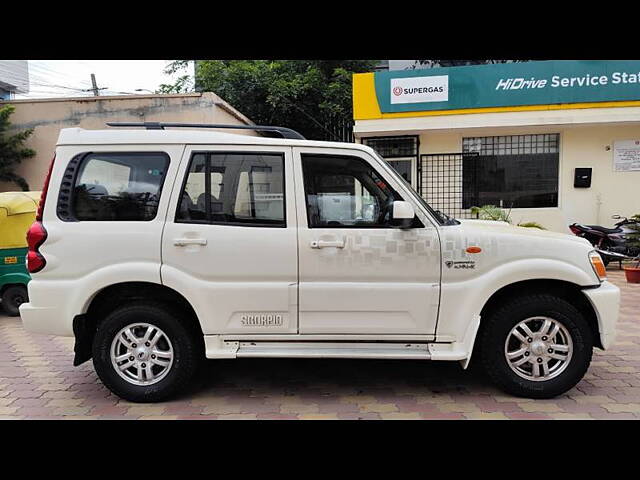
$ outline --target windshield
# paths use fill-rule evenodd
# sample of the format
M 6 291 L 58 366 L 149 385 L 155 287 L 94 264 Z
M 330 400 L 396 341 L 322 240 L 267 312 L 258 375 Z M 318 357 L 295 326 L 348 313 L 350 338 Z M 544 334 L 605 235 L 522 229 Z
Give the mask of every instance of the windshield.
M 399 179 L 407 188 L 410 193 L 417 202 L 421 205 L 442 225 L 452 225 L 460 223 L 455 218 L 451 217 L 444 213 L 438 210 L 434 210 L 413 188 L 402 175 L 395 174 L 395 178 Z M 374 151 L 377 158 L 389 165 L 378 153 Z

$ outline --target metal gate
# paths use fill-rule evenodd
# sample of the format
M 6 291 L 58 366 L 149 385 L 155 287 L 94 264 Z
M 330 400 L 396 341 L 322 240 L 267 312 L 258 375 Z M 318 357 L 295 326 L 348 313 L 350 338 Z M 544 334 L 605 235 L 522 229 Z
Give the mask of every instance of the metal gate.
M 458 218 L 473 218 L 470 209 L 465 207 L 468 203 L 467 198 L 472 196 L 475 189 L 475 180 L 468 170 L 465 178 L 464 161 L 466 157 L 477 156 L 477 153 L 443 153 L 439 154 L 422 154 L 418 163 L 418 192 L 435 210 L 439 210 L 450 216 Z

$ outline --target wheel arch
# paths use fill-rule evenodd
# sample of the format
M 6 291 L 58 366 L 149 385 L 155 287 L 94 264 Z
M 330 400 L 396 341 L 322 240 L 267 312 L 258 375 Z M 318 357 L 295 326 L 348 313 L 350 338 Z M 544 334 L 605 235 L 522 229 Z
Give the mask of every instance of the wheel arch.
M 179 311 L 184 314 L 184 319 L 188 327 L 192 329 L 193 333 L 203 339 L 203 333 L 199 319 L 194 309 L 182 294 L 169 287 L 156 283 L 135 281 L 137 282 L 125 282 L 109 285 L 96 292 L 90 300 L 84 314 L 78 315 L 73 319 L 73 328 L 75 339 L 75 352 L 74 365 L 77 366 L 91 358 L 91 348 L 98 324 L 112 311 L 125 303 L 149 301 L 166 305 Z
M 530 279 L 516 282 L 503 286 L 491 295 L 487 300 L 482 308 L 480 315 L 481 319 L 478 333 L 482 330 L 483 326 L 482 318 L 488 315 L 503 302 L 508 298 L 513 298 L 517 296 L 539 293 L 550 293 L 558 297 L 566 300 L 578 309 L 586 320 L 594 336 L 594 345 L 599 348 L 603 348 L 599 330 L 597 315 L 591 303 L 582 291 L 583 287 L 567 281 L 554 279 Z

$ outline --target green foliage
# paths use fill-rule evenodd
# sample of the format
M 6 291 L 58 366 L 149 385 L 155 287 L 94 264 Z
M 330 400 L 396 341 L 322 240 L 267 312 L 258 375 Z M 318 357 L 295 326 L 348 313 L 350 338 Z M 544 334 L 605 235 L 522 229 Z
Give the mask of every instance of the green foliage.
M 506 211 L 499 207 L 492 205 L 486 205 L 481 207 L 473 206 L 470 210 L 473 215 L 482 220 L 486 220 L 503 221 L 508 223 L 512 223 L 511 215 L 511 211 Z M 546 230 L 542 225 L 536 222 L 522 222 L 516 225 L 518 226 L 528 228 L 537 228 L 542 230 Z
M 29 148 L 24 147 L 24 143 L 33 132 L 33 129 L 31 129 L 11 134 L 7 133 L 10 128 L 11 124 L 9 120 L 10 115 L 14 112 L 15 108 L 9 104 L 0 108 L 0 181 L 7 182 L 12 182 L 18 185 L 24 191 L 29 191 L 29 186 L 25 179 L 14 173 L 15 167 L 25 159 L 35 156 L 35 151 Z
M 528 228 L 537 228 L 541 230 L 546 230 L 542 225 L 536 222 L 523 222 L 516 225 L 518 226 Z
M 343 126 L 351 128 L 352 116 L 352 73 L 370 72 L 378 62 L 373 60 L 205 60 L 196 62 L 195 75 L 195 89 L 199 91 L 213 91 L 257 124 L 278 125 L 295 129 L 310 139 L 340 140 L 337 129 Z M 175 84 L 161 86 L 164 93 L 187 91 L 191 88 L 187 79 L 181 76 Z M 189 61 L 178 61 L 170 64 L 164 73 L 173 74 L 186 70 Z
M 479 219 L 486 220 L 503 221 L 511 223 L 510 212 L 505 212 L 502 208 L 492 205 L 487 205 L 480 207 L 471 207 L 471 213 L 475 215 Z
M 625 226 L 635 232 L 626 235 L 629 246 L 640 247 L 640 214 L 636 214 L 628 219 L 638 223 L 628 224 Z
M 422 68 L 450 67 L 472 65 L 492 64 L 509 63 L 517 63 L 527 61 L 525 60 L 416 60 L 414 67 L 415 69 Z

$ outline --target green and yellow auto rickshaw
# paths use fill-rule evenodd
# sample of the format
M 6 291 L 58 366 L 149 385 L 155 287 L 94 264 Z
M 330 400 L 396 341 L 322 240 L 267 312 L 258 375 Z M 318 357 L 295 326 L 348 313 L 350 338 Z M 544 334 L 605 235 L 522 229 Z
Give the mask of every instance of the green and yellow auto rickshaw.
M 40 197 L 40 192 L 5 192 L 0 194 L 0 294 L 1 304 L 6 313 L 11 316 L 19 315 L 18 307 L 23 303 L 28 301 L 27 285 L 30 279 L 26 266 L 27 243 L 26 238 L 27 231 L 34 221 Z

